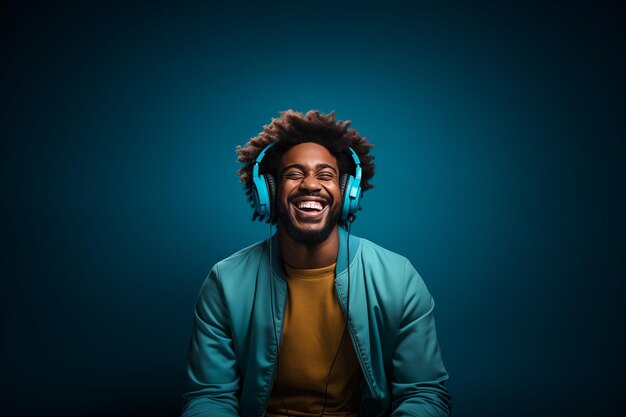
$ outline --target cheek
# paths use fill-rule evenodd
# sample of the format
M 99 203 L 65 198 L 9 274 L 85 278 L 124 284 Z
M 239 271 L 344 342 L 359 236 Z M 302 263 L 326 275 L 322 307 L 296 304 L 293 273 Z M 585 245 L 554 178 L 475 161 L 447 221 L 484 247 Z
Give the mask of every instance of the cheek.
M 278 190 L 278 194 L 277 199 L 286 203 L 287 203 L 290 195 L 293 191 L 294 187 L 293 184 L 289 184 L 288 182 L 284 182 L 279 185 Z
M 340 204 L 342 199 L 341 192 L 338 184 L 327 188 L 328 193 L 333 197 L 334 203 L 335 204 Z

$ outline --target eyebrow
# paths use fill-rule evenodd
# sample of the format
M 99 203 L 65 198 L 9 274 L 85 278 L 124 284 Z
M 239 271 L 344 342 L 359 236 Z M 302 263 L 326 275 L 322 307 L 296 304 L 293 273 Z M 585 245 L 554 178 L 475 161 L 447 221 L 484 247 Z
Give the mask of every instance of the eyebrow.
M 286 167 L 282 170 L 281 174 L 283 174 L 288 170 L 292 168 L 296 168 L 302 171 L 306 171 L 306 169 L 304 165 L 300 164 L 291 164 Z M 319 163 L 321 164 L 316 165 L 315 169 L 319 171 L 319 170 L 328 168 L 332 170 L 336 174 L 337 174 L 337 170 L 332 166 L 328 164 L 324 163 Z

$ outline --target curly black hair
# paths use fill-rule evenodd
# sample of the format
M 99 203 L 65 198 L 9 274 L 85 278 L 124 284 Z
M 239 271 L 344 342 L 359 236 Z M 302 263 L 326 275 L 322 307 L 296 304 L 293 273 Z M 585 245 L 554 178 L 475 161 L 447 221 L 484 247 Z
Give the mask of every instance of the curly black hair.
M 334 111 L 328 114 L 322 114 L 318 111 L 311 110 L 304 114 L 290 109 L 279 113 L 281 117 L 272 119 L 270 124 L 264 126 L 260 134 L 252 138 L 243 146 L 237 146 L 236 151 L 238 155 L 237 161 L 244 165 L 237 170 L 240 180 L 243 184 L 247 197 L 254 207 L 252 170 L 257 157 L 264 148 L 271 143 L 277 143 L 266 154 L 261 164 L 260 173 L 272 173 L 277 179 L 278 165 L 282 154 L 294 146 L 306 142 L 315 142 L 325 147 L 337 158 L 340 173 L 354 173 L 355 164 L 348 152 L 348 147 L 352 148 L 360 159 L 362 171 L 361 189 L 364 192 L 374 187 L 370 181 L 374 174 L 374 157 L 368 153 L 373 146 L 355 130 L 350 127 L 351 121 L 337 121 Z M 258 216 L 254 213 L 252 220 L 256 220 Z

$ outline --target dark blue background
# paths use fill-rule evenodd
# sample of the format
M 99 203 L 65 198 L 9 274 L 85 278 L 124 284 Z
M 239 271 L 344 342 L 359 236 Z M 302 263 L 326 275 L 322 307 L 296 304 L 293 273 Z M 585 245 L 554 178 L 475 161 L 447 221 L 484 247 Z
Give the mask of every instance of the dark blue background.
M 375 189 L 367 192 L 352 232 L 411 258 L 435 298 L 438 330 L 456 416 L 622 416 L 626 407 L 624 394 L 625 156 L 625 14 L 623 2 L 528 4 L 399 3 L 387 2 L 334 4 L 318 2 L 212 5 L 158 3 L 96 6 L 77 3 L 6 3 L 2 6 L 2 160 L 1 415 L 14 416 L 173 416 L 179 413 L 194 298 L 213 263 L 267 235 L 266 225 L 250 222 L 251 213 L 236 175 L 235 147 L 258 133 L 282 109 L 334 111 L 376 145 Z

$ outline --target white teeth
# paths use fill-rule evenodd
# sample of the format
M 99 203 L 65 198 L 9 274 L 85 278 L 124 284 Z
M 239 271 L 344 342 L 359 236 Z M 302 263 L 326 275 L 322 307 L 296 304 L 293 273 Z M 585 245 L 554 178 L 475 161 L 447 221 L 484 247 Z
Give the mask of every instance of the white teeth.
M 324 208 L 323 207 L 321 203 L 316 201 L 304 201 L 299 203 L 298 203 L 297 207 L 300 209 L 306 208 L 313 209 L 320 211 Z

